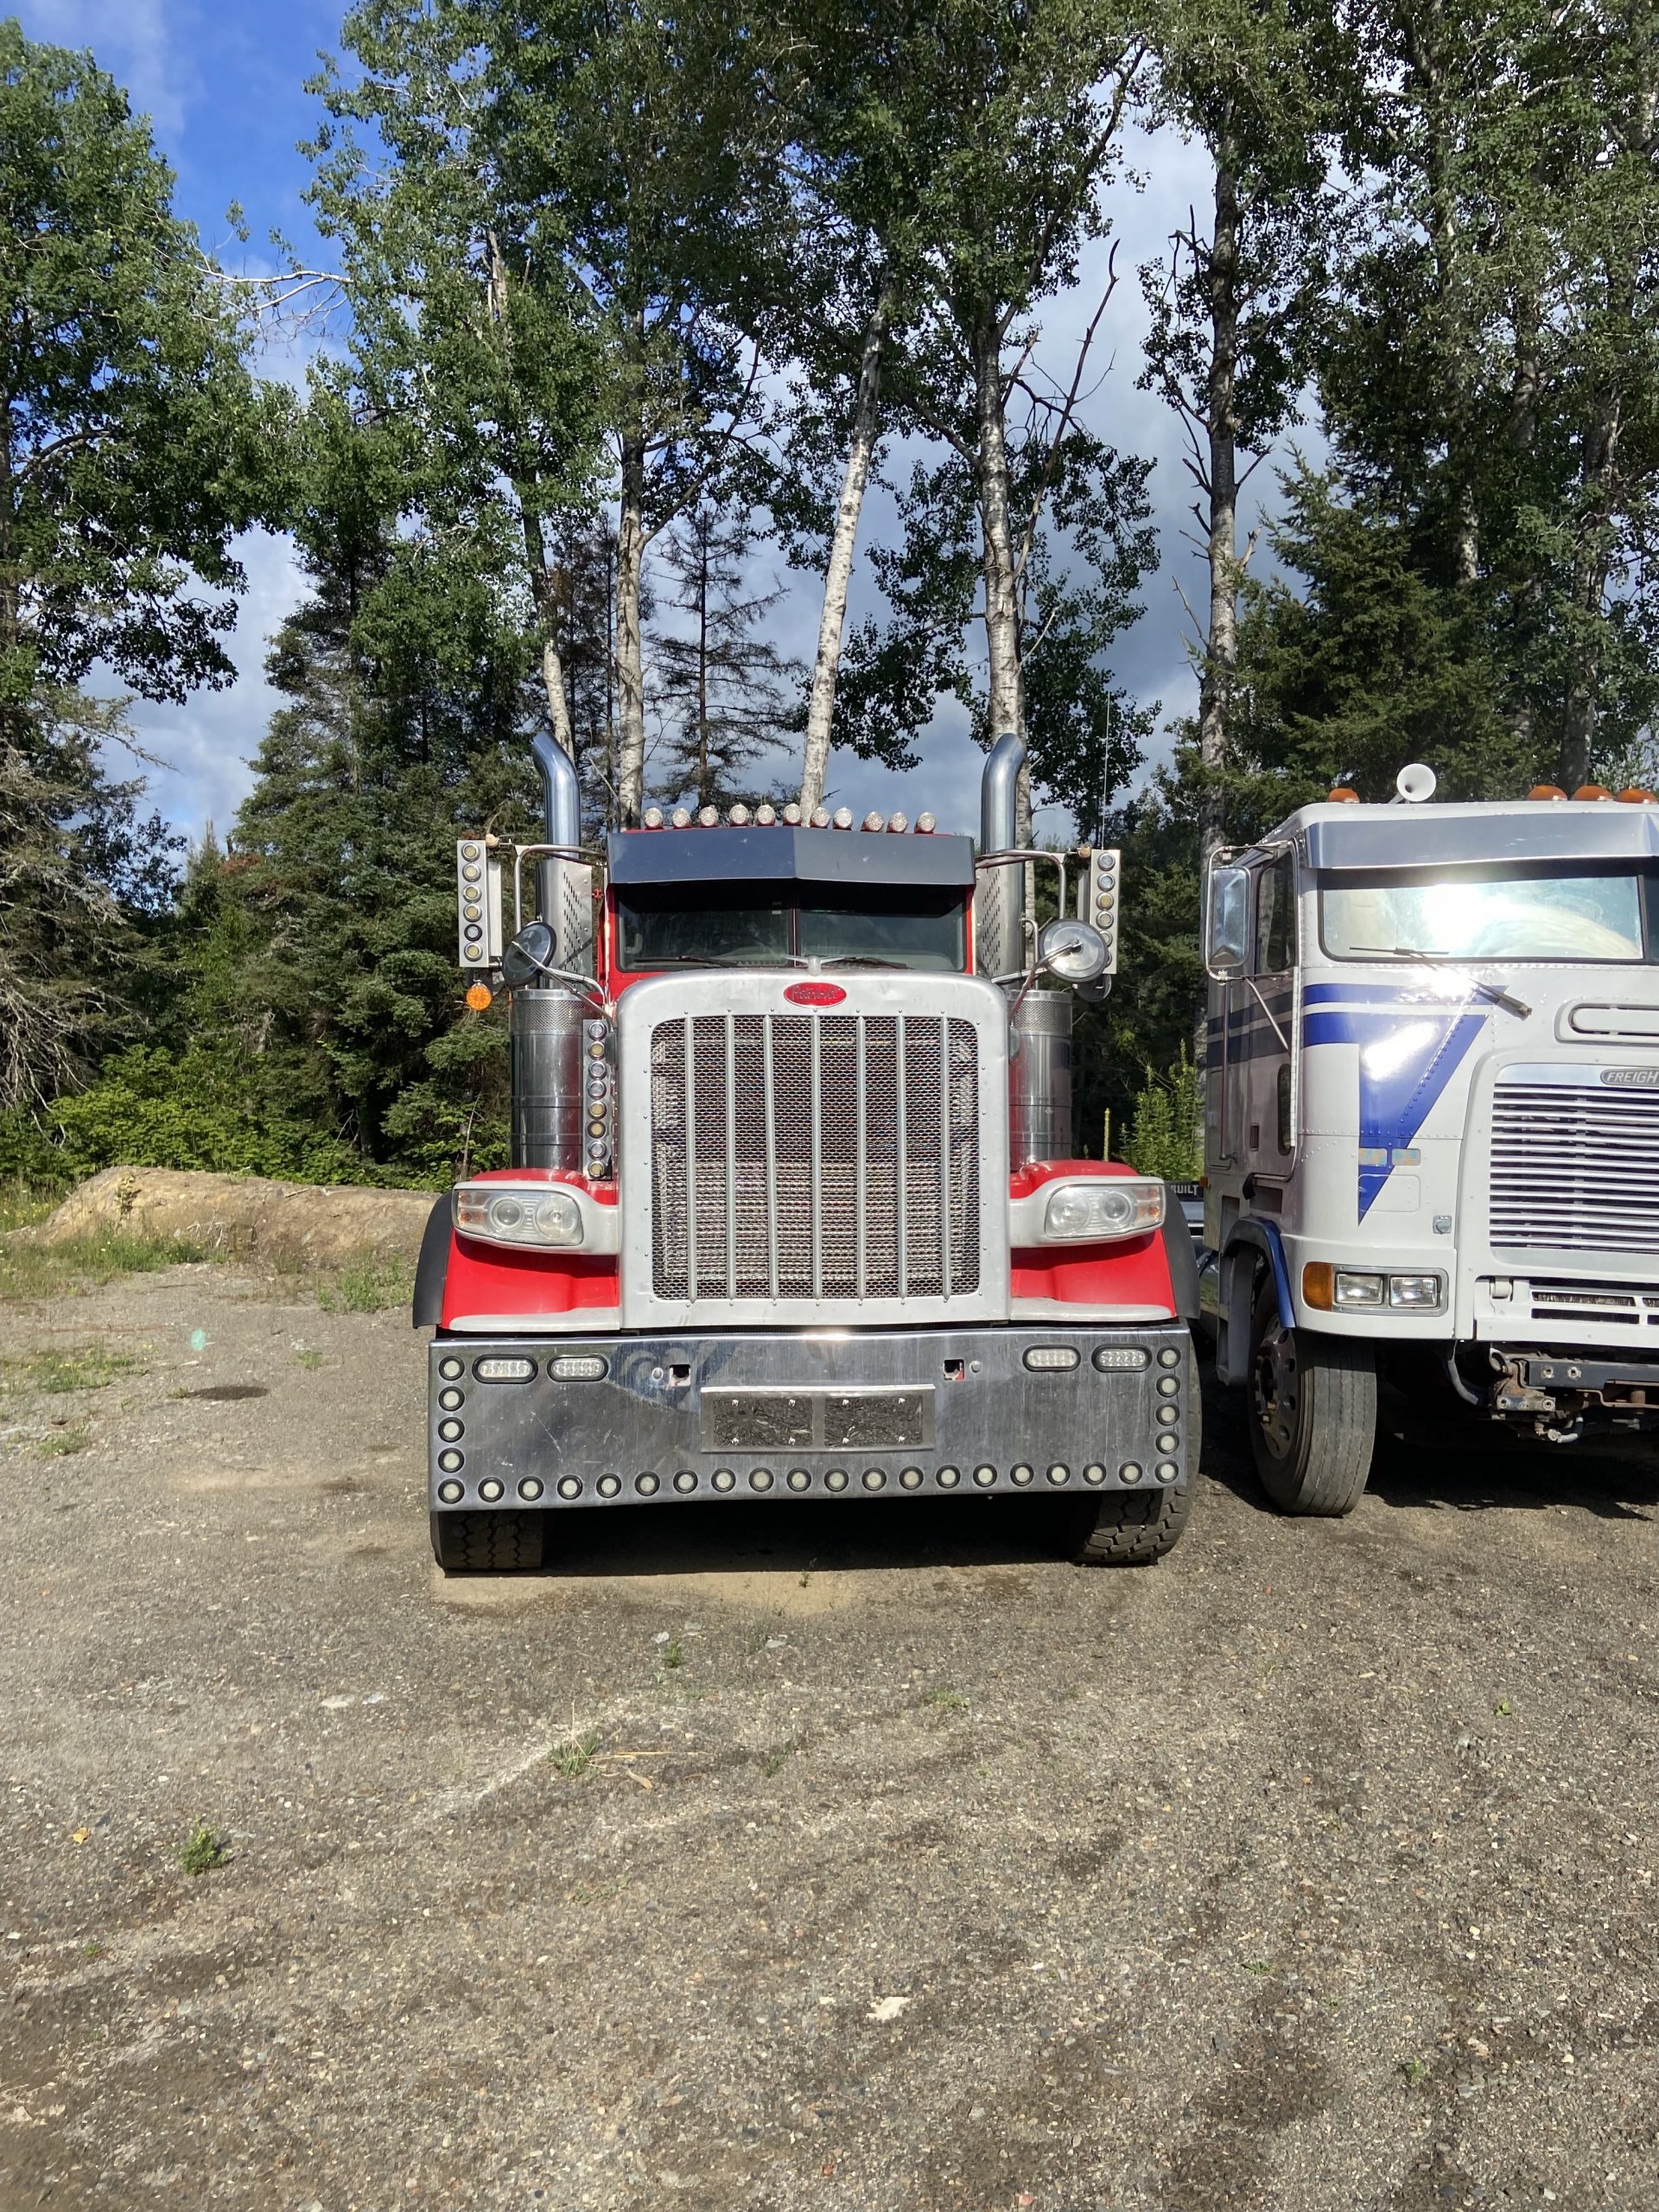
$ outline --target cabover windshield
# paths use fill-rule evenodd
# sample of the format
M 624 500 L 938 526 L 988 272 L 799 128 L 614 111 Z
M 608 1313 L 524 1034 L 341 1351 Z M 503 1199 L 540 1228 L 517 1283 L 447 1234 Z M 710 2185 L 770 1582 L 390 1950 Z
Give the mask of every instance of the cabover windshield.
M 1633 964 L 1659 960 L 1659 871 L 1649 868 L 1577 863 L 1570 874 L 1549 865 L 1327 873 L 1319 879 L 1319 926 L 1323 950 L 1332 959 L 1499 960 Z

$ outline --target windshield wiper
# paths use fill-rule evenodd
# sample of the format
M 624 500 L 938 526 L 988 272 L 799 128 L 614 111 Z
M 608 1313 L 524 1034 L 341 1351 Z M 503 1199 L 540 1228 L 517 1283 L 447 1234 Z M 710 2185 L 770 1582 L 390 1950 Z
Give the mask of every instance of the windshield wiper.
M 810 964 L 800 956 L 781 951 L 751 959 L 724 956 L 679 953 L 642 956 L 640 966 L 627 972 L 642 974 L 661 968 L 733 969 L 763 969 L 777 965 L 804 966 Z
M 849 966 L 860 966 L 905 972 L 905 963 L 870 955 L 852 954 L 830 957 L 820 961 L 819 965 L 823 968 Z
M 1533 1010 L 1531 1007 L 1509 993 L 1503 986 L 1470 976 L 1466 979 L 1470 990 L 1522 1019 L 1529 1017 Z M 1435 963 L 1452 963 L 1468 957 L 1447 953 L 1430 953 L 1418 948 L 1396 945 L 1389 948 L 1358 945 L 1350 948 L 1352 952 L 1393 956 Z

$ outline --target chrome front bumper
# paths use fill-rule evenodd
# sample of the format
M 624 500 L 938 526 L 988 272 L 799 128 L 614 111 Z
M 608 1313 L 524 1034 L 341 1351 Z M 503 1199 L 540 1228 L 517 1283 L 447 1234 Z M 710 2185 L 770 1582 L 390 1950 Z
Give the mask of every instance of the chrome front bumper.
M 897 1332 L 778 1332 L 692 1336 L 436 1337 L 429 1350 L 429 1499 L 433 1511 L 577 1508 L 640 1502 L 797 1496 L 829 1497 L 1160 1487 L 1189 1471 L 1189 1402 L 1198 1383 L 1184 1325 L 1173 1323 L 1105 1328 L 993 1326 Z M 1075 1367 L 1027 1367 L 1032 1350 L 1077 1355 Z M 500 1361 L 530 1371 L 521 1379 L 486 1379 Z M 605 1373 L 576 1379 L 568 1363 L 603 1361 Z

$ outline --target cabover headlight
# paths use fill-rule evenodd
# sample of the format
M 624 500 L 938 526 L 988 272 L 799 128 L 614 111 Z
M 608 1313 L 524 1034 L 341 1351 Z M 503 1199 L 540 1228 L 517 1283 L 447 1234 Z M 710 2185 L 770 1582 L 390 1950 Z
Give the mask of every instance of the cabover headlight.
M 1098 1240 L 1141 1233 L 1160 1228 L 1164 1221 L 1165 1197 L 1162 1182 L 1133 1178 L 1105 1178 L 1058 1185 L 1047 1196 L 1042 1236 L 1048 1240 Z
M 505 1243 L 546 1247 L 573 1247 L 583 1243 L 582 1215 L 576 1198 L 568 1192 L 538 1186 L 508 1187 L 475 1182 L 457 1185 L 454 1192 L 454 1221 L 460 1233 Z

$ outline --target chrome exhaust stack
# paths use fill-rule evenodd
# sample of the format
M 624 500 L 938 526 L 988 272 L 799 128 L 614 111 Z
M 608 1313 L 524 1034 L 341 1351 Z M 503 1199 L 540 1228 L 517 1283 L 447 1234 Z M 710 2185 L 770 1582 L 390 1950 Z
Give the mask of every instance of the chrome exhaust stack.
M 582 1101 L 584 1001 L 569 985 L 550 976 L 537 976 L 531 985 L 512 990 L 510 1008 L 512 1162 L 515 1166 L 553 1168 L 575 1173 L 584 1167 Z M 575 973 L 592 971 L 592 868 L 576 859 L 543 855 L 537 863 L 538 913 L 554 931 L 556 964 Z M 574 855 L 581 842 L 580 790 L 574 760 L 548 732 L 537 732 L 531 742 L 543 790 L 543 842 Z

